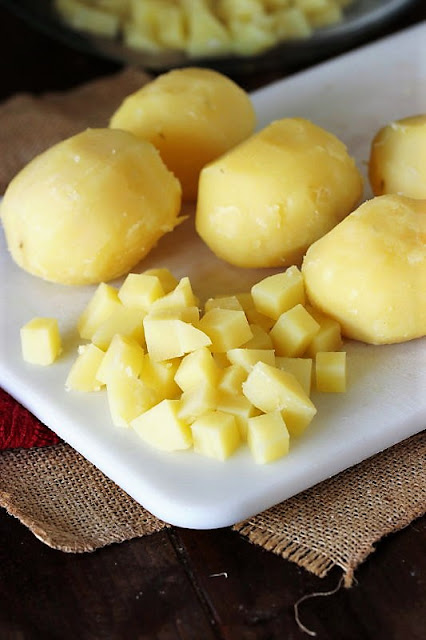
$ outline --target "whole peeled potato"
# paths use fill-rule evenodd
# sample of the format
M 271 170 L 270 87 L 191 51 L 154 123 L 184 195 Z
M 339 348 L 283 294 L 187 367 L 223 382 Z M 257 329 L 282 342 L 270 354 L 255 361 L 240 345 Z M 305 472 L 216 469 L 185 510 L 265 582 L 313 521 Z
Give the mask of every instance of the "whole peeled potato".
M 105 129 L 89 129 L 55 145 L 33 159 L 10 183 L 4 196 L 0 211 L 9 250 L 16 263 L 28 272 L 47 280 L 65 284 L 83 284 L 107 281 L 128 272 L 151 250 L 161 236 L 173 229 L 180 221 L 178 217 L 181 205 L 181 189 L 178 181 L 163 163 L 157 151 L 150 143 L 140 140 L 128 132 Z
M 214 70 L 191 67 L 178 69 L 162 74 L 136 92 L 127 97 L 111 118 L 110 127 L 122 129 L 130 131 L 139 137 L 150 141 L 159 151 L 165 163 L 181 182 L 184 200 L 196 200 L 199 174 L 202 167 L 247 137 L 253 132 L 255 124 L 255 112 L 248 94 L 228 77 Z
M 196 228 L 201 237 L 217 256 L 232 264 L 243 267 L 280 267 L 300 262 L 307 248 L 339 222 L 358 204 L 363 188 L 361 175 L 343 143 L 324 129 L 302 118 L 285 118 L 274 122 L 204 168 L 201 173 L 196 213 Z
M 363 204 L 332 230 L 308 249 L 302 267 L 307 293 L 312 305 L 339 321 L 344 336 L 373 344 L 380 344 L 402 342 L 426 335 L 426 200 L 413 199 L 393 194 L 375 197 Z
M 372 142 L 369 161 L 369 179 L 374 195 L 380 195 L 394 193 L 410 197 L 424 199 L 426 198 L 426 114 L 422 114 L 405 118 L 389 123 L 378 131 Z

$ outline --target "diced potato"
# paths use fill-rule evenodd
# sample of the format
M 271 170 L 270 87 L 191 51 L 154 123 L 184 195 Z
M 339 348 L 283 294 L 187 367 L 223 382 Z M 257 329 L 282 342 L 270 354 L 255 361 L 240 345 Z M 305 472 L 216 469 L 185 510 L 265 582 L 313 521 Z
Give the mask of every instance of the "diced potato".
M 209 384 L 213 387 L 216 387 L 221 373 L 220 369 L 216 363 L 210 351 L 207 347 L 202 347 L 183 357 L 179 365 L 175 375 L 175 381 L 184 392 L 195 386 L 199 385 L 201 381 Z
M 248 373 L 242 366 L 234 364 L 233 365 L 229 365 L 223 369 L 221 377 L 218 386 L 218 390 L 227 394 L 242 394 L 242 383 L 246 380 Z
M 214 298 L 209 298 L 206 302 L 204 306 L 204 311 L 206 312 L 213 308 L 217 308 L 239 310 L 244 310 L 240 302 L 236 296 L 221 296 Z
M 250 372 L 254 365 L 259 361 L 264 362 L 272 366 L 275 366 L 275 351 L 272 349 L 252 349 L 244 347 L 227 350 L 227 355 L 228 359 L 232 364 L 241 366 L 248 372 Z
M 147 350 L 152 360 L 157 361 L 168 360 L 182 356 L 187 353 L 191 352 L 211 344 L 211 339 L 205 332 L 179 319 L 174 318 L 170 319 L 149 315 L 144 318 L 144 327 Z
M 241 346 L 247 349 L 267 349 L 265 350 L 273 349 L 273 345 L 272 340 L 269 334 L 265 329 L 260 326 L 256 324 L 251 324 L 249 325 L 253 335 L 253 337 Z
M 156 276 L 159 280 L 163 289 L 165 294 L 170 292 L 175 289 L 179 282 L 171 272 L 166 268 L 154 268 L 143 271 L 145 272 L 142 272 L 146 275 Z
M 200 236 L 217 256 L 239 267 L 281 267 L 300 263 L 309 245 L 330 230 L 356 206 L 362 194 L 363 187 L 361 175 L 344 144 L 332 134 L 303 118 L 285 118 L 272 123 L 202 169 L 200 176 L 196 215 L 196 228 Z
M 280 356 L 276 356 L 276 367 L 286 372 L 293 374 L 300 384 L 307 395 L 310 396 L 312 386 L 313 366 L 313 362 L 312 358 L 299 358 Z
M 131 422 L 137 417 L 155 405 L 159 400 L 159 396 L 155 390 L 147 386 L 137 377 L 122 374 L 114 376 L 110 379 L 107 385 L 107 397 L 111 418 L 114 425 L 118 427 L 129 427 Z
M 401 119 L 388 124 L 379 130 L 372 141 L 369 162 L 369 179 L 374 195 L 380 195 L 393 193 L 426 200 L 426 113 Z
M 23 359 L 28 363 L 46 366 L 52 364 L 57 358 L 62 350 L 60 333 L 57 320 L 55 318 L 39 317 L 35 317 L 24 325 L 20 330 L 21 347 Z
M 191 425 L 194 448 L 195 451 L 203 455 L 222 460 L 226 459 L 233 454 L 240 444 L 240 436 L 238 427 L 234 416 L 230 414 L 215 410 L 207 413 L 201 416 Z
M 180 394 L 180 389 L 175 381 L 175 376 L 181 359 L 174 359 L 157 362 L 152 360 L 149 354 L 145 354 L 141 373 L 139 377 L 145 384 L 155 390 L 161 398 L 174 399 L 178 398 Z
M 217 389 L 208 382 L 203 381 L 198 386 L 189 388 L 181 394 L 181 405 L 179 411 L 179 417 L 186 421 L 188 424 L 192 424 L 197 418 L 209 411 L 215 410 L 217 407 Z
M 125 375 L 134 377 L 138 377 L 142 369 L 144 358 L 144 349 L 137 341 L 132 338 L 126 337 L 115 333 L 103 358 L 96 375 L 97 379 L 106 384 L 110 382 L 117 375 L 121 377 Z
M 321 313 L 317 310 L 309 306 L 308 310 L 310 314 L 317 321 L 320 326 L 319 331 L 314 335 L 305 352 L 305 356 L 314 358 L 317 352 L 322 351 L 338 351 L 342 346 L 343 342 L 342 340 L 340 324 L 335 320 Z
M 204 314 L 199 323 L 199 328 L 209 336 L 211 340 L 211 346 L 210 348 L 212 352 L 226 352 L 230 349 L 239 347 L 253 337 L 253 335 L 245 314 L 243 311 L 215 308 Z
M 301 304 L 297 304 L 295 307 L 281 314 L 277 321 L 271 330 L 270 335 L 277 355 L 282 356 L 298 357 L 303 355 L 313 338 L 320 328 L 319 324 Z
M 160 450 L 169 451 L 181 450 L 190 448 L 192 444 L 192 439 L 191 430 L 188 424 L 178 417 L 181 402 L 176 399 L 165 399 L 160 402 L 137 417 L 131 422 L 131 426 L 142 439 L 150 445 Z
M 103 11 L 101 8 L 86 6 L 84 2 L 80 2 L 77 0 L 55 0 L 56 7 L 62 16 L 73 28 L 95 34 L 98 36 L 113 37 L 117 35 L 119 28 L 119 17 L 107 11 Z
M 266 413 L 278 410 L 282 412 L 287 427 L 291 435 L 298 436 L 303 432 L 313 419 L 317 411 L 314 405 L 300 384 L 292 374 L 261 362 L 258 362 L 249 373 L 247 380 L 242 385 L 244 394 L 255 407 Z
M 151 304 L 150 311 L 151 312 L 157 311 L 161 309 L 179 309 L 185 307 L 192 307 L 198 305 L 198 298 L 194 295 L 190 281 L 188 277 L 182 277 L 174 289 L 162 297 L 156 300 Z
M 245 310 L 246 315 L 247 319 L 251 326 L 255 324 L 261 327 L 264 331 L 269 332 L 274 324 L 275 320 L 263 314 L 258 311 L 254 308 L 249 308 Z
M 305 305 L 305 295 L 303 277 L 299 269 L 293 265 L 283 272 L 269 276 L 254 285 L 251 290 L 251 295 L 256 309 L 261 313 L 275 320 L 284 312 L 299 304 Z
M 188 307 L 180 307 L 172 308 L 174 307 L 166 308 L 150 309 L 149 314 L 148 313 L 150 319 L 160 319 L 167 320 L 178 319 L 184 322 L 192 324 L 196 326 L 200 318 L 200 309 L 196 306 L 192 306 Z
M 259 412 L 249 400 L 241 392 L 236 394 L 218 393 L 216 409 L 230 414 L 234 416 L 239 430 L 241 440 L 245 442 L 247 435 L 247 429 L 248 419 L 253 416 L 258 414 Z
M 203 0 L 182 0 L 188 31 L 187 50 L 189 55 L 195 57 L 200 56 L 225 54 L 231 52 L 231 38 L 229 33 L 223 24 L 210 10 L 210 9 Z
M 179 182 L 164 164 L 154 146 L 126 131 L 99 128 L 88 129 L 49 148 L 29 162 L 10 182 L 2 201 L 1 214 L 9 249 L 13 258 L 20 267 L 41 278 L 65 284 L 86 284 L 112 280 L 128 272 L 143 259 L 164 234 L 171 231 L 182 220 L 178 218 L 181 206 L 181 190 Z
M 343 336 L 374 344 L 402 342 L 423 336 L 426 332 L 426 252 L 424 239 L 426 232 L 426 200 L 412 199 L 396 195 L 385 195 L 368 200 L 325 236 L 312 245 L 306 255 L 302 268 L 308 297 L 313 306 L 339 322 Z
M 108 317 L 115 310 L 122 305 L 118 297 L 118 290 L 110 285 L 104 283 L 100 283 L 79 318 L 77 325 L 78 331 L 81 338 L 91 340 L 95 331 Z
M 159 278 L 155 275 L 151 275 L 135 273 L 128 274 L 118 292 L 118 296 L 124 306 L 140 309 L 147 312 L 154 301 L 165 295 L 164 291 Z
M 109 126 L 115 129 L 124 129 L 151 143 L 158 149 L 165 164 L 181 182 L 184 200 L 194 200 L 197 195 L 199 174 L 202 167 L 253 133 L 255 122 L 255 113 L 249 95 L 225 75 L 211 69 L 195 68 L 181 68 L 162 74 L 133 94 L 128 96 L 113 115 Z
M 327 392 L 346 392 L 346 353 L 342 351 L 337 352 L 317 352 L 315 362 L 315 375 L 316 387 L 318 391 Z
M 124 307 L 120 305 L 99 325 L 92 336 L 92 342 L 101 349 L 106 350 L 109 346 L 115 334 L 119 334 L 124 337 L 131 338 L 143 345 L 144 343 L 144 330 L 143 321 L 146 313 L 138 309 Z
M 263 464 L 271 462 L 288 454 L 290 442 L 290 436 L 284 420 L 280 411 L 275 411 L 270 413 L 249 418 L 248 423 L 247 439 L 248 445 L 256 463 Z
M 78 349 L 78 354 L 70 370 L 66 380 L 65 387 L 68 390 L 86 392 L 99 391 L 104 385 L 97 377 L 97 372 L 104 356 L 104 352 L 95 345 L 91 343 L 86 345 L 81 345 Z

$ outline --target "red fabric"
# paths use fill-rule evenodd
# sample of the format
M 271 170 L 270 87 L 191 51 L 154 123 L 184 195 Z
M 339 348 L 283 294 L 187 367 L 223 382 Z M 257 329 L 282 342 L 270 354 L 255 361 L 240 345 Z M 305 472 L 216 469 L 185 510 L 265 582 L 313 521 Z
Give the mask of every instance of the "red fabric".
M 27 410 L 23 407 L 0 387 L 0 450 L 16 448 L 27 448 L 45 446 L 60 443 L 60 438 L 44 425 Z

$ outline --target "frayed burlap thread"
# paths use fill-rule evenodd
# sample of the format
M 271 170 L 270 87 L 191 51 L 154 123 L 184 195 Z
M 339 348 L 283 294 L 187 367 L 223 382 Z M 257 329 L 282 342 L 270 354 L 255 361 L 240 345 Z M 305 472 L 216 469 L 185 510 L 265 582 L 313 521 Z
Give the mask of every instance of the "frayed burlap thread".
M 112 543 L 117 543 L 158 532 L 168 526 L 147 511 L 94 466 L 67 444 L 60 444 L 52 446 L 27 450 L 21 449 L 6 451 L 0 454 L 0 505 L 30 529 L 35 536 L 50 547 L 72 553 L 89 552 Z
M 253 542 L 305 568 L 320 577 L 324 577 L 333 567 L 338 566 L 343 570 L 345 587 L 352 586 L 355 569 L 374 551 L 375 545 L 381 538 L 406 526 L 426 512 L 426 431 L 415 436 L 367 460 L 256 516 L 234 526 L 236 530 Z

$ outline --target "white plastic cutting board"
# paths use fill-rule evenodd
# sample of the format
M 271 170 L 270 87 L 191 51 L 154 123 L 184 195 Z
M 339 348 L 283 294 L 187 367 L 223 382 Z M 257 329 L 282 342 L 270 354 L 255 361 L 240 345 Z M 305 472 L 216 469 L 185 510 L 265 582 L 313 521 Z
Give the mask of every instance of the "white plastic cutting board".
M 78 316 L 93 292 L 94 287 L 71 288 L 47 283 L 20 270 L 10 259 L 2 235 L 0 241 L 0 385 L 151 512 L 171 524 L 198 529 L 227 526 L 251 516 L 301 491 L 424 429 L 426 422 L 426 339 L 390 346 L 374 347 L 356 343 L 348 345 L 349 389 L 346 394 L 324 394 L 313 397 L 319 411 L 305 436 L 292 444 L 290 455 L 270 465 L 256 465 L 245 447 L 225 463 L 202 457 L 190 451 L 168 454 L 153 450 L 143 443 L 133 431 L 115 428 L 111 425 L 104 393 L 82 394 L 64 392 L 64 382 L 76 352 L 78 341 L 74 326 Z M 276 117 L 303 116 L 332 131 L 346 143 L 364 172 L 371 137 L 379 127 L 392 119 L 426 111 L 426 28 L 423 24 L 270 86 L 253 94 L 259 129 Z M 189 221 L 165 238 L 140 268 L 167 266 L 179 277 L 189 275 L 196 291 L 201 297 L 245 290 L 268 272 L 237 269 L 217 260 L 196 236 Z M 35 315 L 57 316 L 65 345 L 64 354 L 54 366 L 44 368 L 27 365 L 20 357 L 19 328 Z

